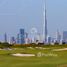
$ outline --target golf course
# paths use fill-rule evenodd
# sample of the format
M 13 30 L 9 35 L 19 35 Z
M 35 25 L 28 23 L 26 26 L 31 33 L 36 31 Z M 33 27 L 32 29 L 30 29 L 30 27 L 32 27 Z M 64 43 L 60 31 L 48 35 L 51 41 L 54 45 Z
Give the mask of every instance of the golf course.
M 67 67 L 67 45 L 63 46 L 64 45 L 59 45 L 55 46 L 54 45 L 50 46 L 38 47 L 32 47 L 20 48 L 16 48 L 4 49 L 0 49 L 0 67 Z M 18 55 L 15 56 L 12 54 L 20 54 L 17 56 Z M 32 56 L 28 56 L 30 55 L 26 56 L 28 54 L 34 55 Z

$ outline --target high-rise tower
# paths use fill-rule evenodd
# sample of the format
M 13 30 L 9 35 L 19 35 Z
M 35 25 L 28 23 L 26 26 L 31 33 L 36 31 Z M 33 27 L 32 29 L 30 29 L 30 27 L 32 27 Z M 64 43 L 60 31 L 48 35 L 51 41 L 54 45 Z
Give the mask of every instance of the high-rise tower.
M 47 42 L 47 32 L 48 34 L 47 27 L 47 20 L 46 9 L 46 0 L 45 0 L 44 11 L 44 23 L 43 30 L 43 34 L 45 45 Z
M 61 40 L 61 36 L 59 30 L 57 30 L 57 32 L 56 39 L 59 44 Z
M 17 37 L 17 44 L 20 44 L 20 34 L 18 32 Z
M 20 31 L 20 44 L 24 44 L 25 42 L 25 30 L 21 28 Z
M 4 37 L 4 42 L 7 42 L 7 34 L 5 32 Z

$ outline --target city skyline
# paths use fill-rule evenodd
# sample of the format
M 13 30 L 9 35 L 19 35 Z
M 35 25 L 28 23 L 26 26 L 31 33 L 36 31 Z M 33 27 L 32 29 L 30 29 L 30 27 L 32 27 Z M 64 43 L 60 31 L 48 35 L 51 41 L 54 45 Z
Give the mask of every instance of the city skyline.
M 3 40 L 3 36 L 5 32 L 9 35 L 7 36 L 10 37 L 14 35 L 15 37 L 17 33 L 20 28 L 24 28 L 29 34 L 31 29 L 31 28 L 35 27 L 38 31 L 38 32 L 42 34 L 43 28 L 42 30 L 43 26 L 42 28 L 43 24 L 43 5 L 45 1 L 44 0 L 38 1 L 40 0 L 35 1 L 37 0 L 32 1 L 34 0 L 27 0 L 29 1 L 23 0 L 19 0 L 21 1 L 15 0 L 17 1 L 13 0 L 15 1 L 11 0 L 12 1 L 5 0 L 5 1 L 3 0 L 3 2 L 0 2 L 3 4 L 0 4 L 0 33 L 1 31 L 0 36 L 0 40 Z M 66 25 L 66 20 L 67 22 L 66 15 L 66 5 L 67 7 L 66 3 L 67 1 L 65 0 L 64 1 L 60 0 L 59 1 L 57 0 L 56 1 L 50 0 L 52 1 L 48 0 L 47 0 L 47 4 L 46 2 L 47 8 L 47 13 L 48 27 L 49 35 L 54 36 L 58 28 L 61 33 L 63 30 L 67 30 Z

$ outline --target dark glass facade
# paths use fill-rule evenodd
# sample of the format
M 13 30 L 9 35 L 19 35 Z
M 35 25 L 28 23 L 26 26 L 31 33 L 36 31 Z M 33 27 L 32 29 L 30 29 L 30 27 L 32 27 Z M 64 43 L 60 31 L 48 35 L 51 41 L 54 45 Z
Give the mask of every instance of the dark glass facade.
M 24 29 L 20 29 L 20 44 L 24 44 L 25 42 L 25 33 Z

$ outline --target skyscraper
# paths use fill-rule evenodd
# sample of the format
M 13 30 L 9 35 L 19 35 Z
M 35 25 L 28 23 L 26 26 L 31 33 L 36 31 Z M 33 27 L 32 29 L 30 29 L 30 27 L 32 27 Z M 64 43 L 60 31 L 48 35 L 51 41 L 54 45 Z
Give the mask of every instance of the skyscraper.
M 11 37 L 10 43 L 12 44 L 16 44 L 16 40 L 15 37 Z
M 7 34 L 5 32 L 4 37 L 4 42 L 7 42 Z
M 29 40 L 28 37 L 28 33 L 25 33 L 25 44 L 26 44 L 30 43 L 27 41 Z
M 28 38 L 28 33 L 25 33 L 25 38 Z
M 47 32 L 48 34 L 47 29 L 47 21 L 46 10 L 46 0 L 45 0 L 44 11 L 44 21 L 43 32 L 43 36 L 45 41 L 44 41 L 46 45 L 47 41 Z
M 63 31 L 63 42 L 67 43 L 67 31 Z
M 20 29 L 20 44 L 24 44 L 25 42 L 25 33 L 24 29 Z
M 18 33 L 17 36 L 17 44 L 20 44 L 20 37 Z
M 57 31 L 57 39 L 56 39 L 59 44 L 61 40 L 61 36 L 58 30 Z
M 51 44 L 52 40 L 52 37 L 49 36 L 48 39 L 48 44 Z

